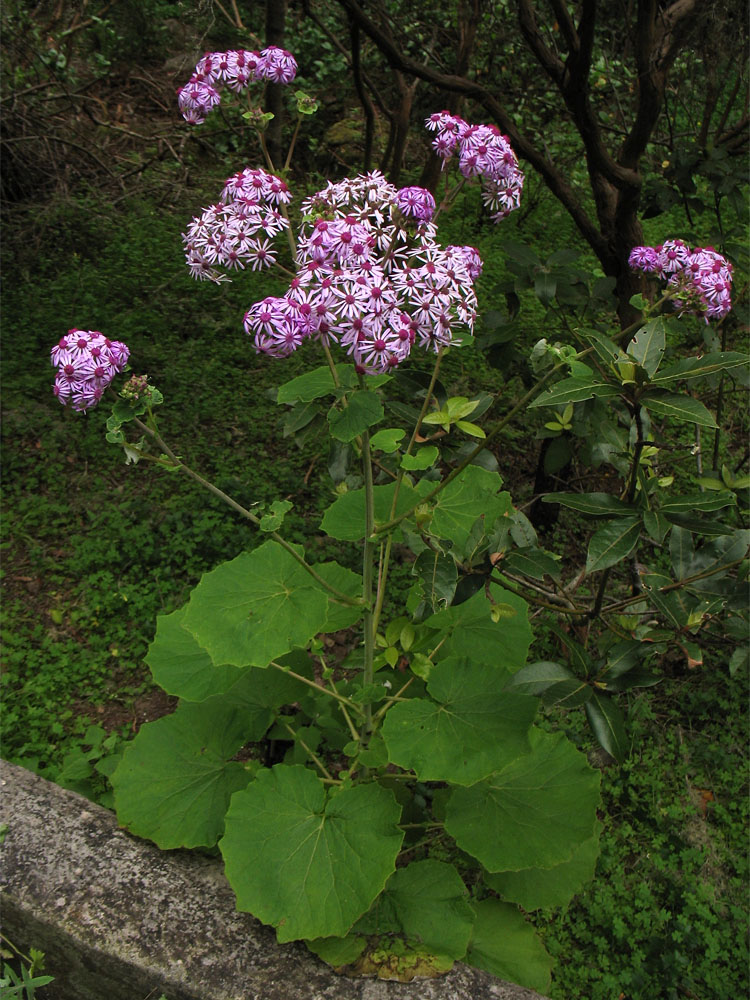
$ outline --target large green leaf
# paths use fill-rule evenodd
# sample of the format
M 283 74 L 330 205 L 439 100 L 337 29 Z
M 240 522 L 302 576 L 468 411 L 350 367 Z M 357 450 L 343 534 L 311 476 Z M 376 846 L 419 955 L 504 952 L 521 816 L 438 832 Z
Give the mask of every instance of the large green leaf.
M 213 846 L 221 835 L 225 815 L 232 793 L 244 787 L 251 776 L 241 763 L 229 760 L 247 740 L 254 737 L 248 730 L 246 707 L 218 696 L 200 704 L 182 703 L 173 714 L 142 726 L 134 740 L 126 746 L 122 759 L 111 779 L 115 792 L 115 805 L 119 822 L 137 835 L 154 841 L 161 848 Z
M 406 939 L 420 943 L 438 954 L 457 959 L 465 956 L 474 921 L 474 911 L 467 899 L 468 895 L 465 885 L 453 865 L 435 860 L 421 860 L 398 869 L 391 877 L 370 910 L 355 925 L 354 932 L 359 934 L 378 935 L 393 933 L 403 935 Z
M 225 861 L 227 877 L 237 896 L 237 907 L 276 927 L 279 941 L 344 935 L 373 902 L 393 872 L 404 834 L 398 828 L 400 809 L 392 792 L 374 783 L 336 789 L 330 793 L 313 772 L 301 766 L 278 765 L 270 770 L 262 770 L 251 784 L 233 797 L 226 819 L 226 832 L 219 845 Z
M 658 317 L 644 325 L 636 334 L 627 347 L 627 354 L 635 360 L 652 377 L 658 368 L 664 353 L 666 342 L 666 326 L 662 317 Z
M 747 365 L 748 361 L 747 355 L 736 352 L 712 352 L 700 358 L 690 358 L 681 360 L 659 372 L 652 380 L 654 384 L 661 384 L 681 379 L 689 379 L 701 377 L 732 368 Z
M 362 576 L 334 562 L 315 564 L 315 571 L 329 584 L 341 592 L 353 598 L 362 596 Z M 332 596 L 329 596 L 328 610 L 325 624 L 321 627 L 320 632 L 331 633 L 356 623 L 362 616 L 362 607 L 352 606 L 340 603 Z
M 221 694 L 229 690 L 242 675 L 242 668 L 228 665 L 215 666 L 210 656 L 197 642 L 193 634 L 183 627 L 186 606 L 168 615 L 160 615 L 157 619 L 156 635 L 149 648 L 146 658 L 155 682 L 168 693 L 189 701 L 200 702 L 213 695 Z
M 192 593 L 185 612 L 184 625 L 208 653 L 215 664 L 254 665 L 262 667 L 296 647 L 302 647 L 325 626 L 328 615 L 328 594 L 288 552 L 274 541 L 269 541 L 250 553 L 244 553 L 204 575 Z
M 529 408 L 541 406 L 554 406 L 571 402 L 577 402 L 596 397 L 604 398 L 619 395 L 619 388 L 608 383 L 602 382 L 592 374 L 590 378 L 573 377 L 564 379 L 529 403 Z
M 352 393 L 348 398 L 347 405 L 339 409 L 332 408 L 328 414 L 331 436 L 339 441 L 349 442 L 382 419 L 384 415 L 383 406 L 377 394 L 368 390 L 362 390 Z
M 488 874 L 485 878 L 487 885 L 508 901 L 516 903 L 528 911 L 567 905 L 575 894 L 593 878 L 599 851 L 599 837 L 602 826 L 597 820 L 595 835 L 582 843 L 575 849 L 571 859 L 550 869 L 536 868 L 492 874 Z
M 714 417 L 706 407 L 699 401 L 685 394 L 672 393 L 662 389 L 655 388 L 649 390 L 642 395 L 641 401 L 648 411 L 659 416 L 674 417 L 680 420 L 706 427 L 713 428 L 717 426 Z
M 510 495 L 506 492 L 498 493 L 503 481 L 498 474 L 475 465 L 470 465 L 442 490 L 437 499 L 429 526 L 429 533 L 437 537 L 452 540 L 454 549 L 459 553 L 463 553 L 474 525 L 481 516 L 484 520 L 484 528 L 488 532 L 496 519 L 511 510 Z
M 532 697 L 505 690 L 511 674 L 501 668 L 463 658 L 452 657 L 438 662 L 430 673 L 426 688 L 434 700 L 416 698 L 395 704 L 387 713 L 382 731 L 392 762 L 413 770 L 422 781 L 448 781 L 462 785 L 471 785 L 500 769 L 529 749 L 528 732 L 536 712 L 537 702 Z
M 424 624 L 443 633 L 445 640 L 441 646 L 438 655 L 439 659 L 455 656 L 462 657 L 469 651 L 474 662 L 481 662 L 513 673 L 524 665 L 532 637 L 531 629 L 528 620 L 528 606 L 523 599 L 495 584 L 491 584 L 489 590 L 493 601 L 516 612 L 494 621 L 491 611 L 493 606 L 488 600 L 484 588 L 462 604 L 450 607 L 429 617 Z
M 268 710 L 296 701 L 306 692 L 306 686 L 292 677 L 275 670 L 266 670 L 250 667 L 215 666 L 207 652 L 198 645 L 193 635 L 180 625 L 185 609 L 157 618 L 157 632 L 146 656 L 155 681 L 168 693 L 190 702 L 202 702 L 213 696 L 226 694 L 229 701 L 246 706 L 247 739 L 261 739 L 271 720 Z
M 476 920 L 466 960 L 470 964 L 486 971 L 499 978 L 537 990 L 546 990 L 550 982 L 553 961 L 544 948 L 532 927 L 514 905 L 487 898 L 474 904 L 476 912 Z
M 586 572 L 590 574 L 616 564 L 630 554 L 637 544 L 640 533 L 640 518 L 621 518 L 597 530 L 591 538 L 589 544 L 586 566 Z
M 309 402 L 322 396 L 336 394 L 336 388 L 331 371 L 328 366 L 322 366 L 295 378 L 280 387 L 277 394 L 277 403 Z M 350 364 L 338 364 L 336 370 L 340 384 L 346 386 L 355 385 L 356 377 L 354 366 Z
M 445 826 L 460 848 L 476 857 L 489 872 L 519 870 L 533 867 L 550 868 L 569 860 L 580 843 L 591 838 L 594 832 L 599 794 L 600 775 L 589 766 L 585 757 L 561 734 L 549 734 L 532 728 L 531 735 L 532 751 L 514 761 L 497 774 L 469 788 L 456 788 L 448 801 Z
M 322 530 L 331 537 L 346 541 L 357 541 L 365 536 L 365 490 L 350 491 L 338 497 L 325 512 L 321 524 Z M 395 489 L 395 482 L 387 485 L 374 487 L 375 521 L 383 524 L 390 519 L 391 511 Z M 400 515 L 419 503 L 421 498 L 415 489 L 406 483 L 402 483 L 398 496 L 396 514 Z

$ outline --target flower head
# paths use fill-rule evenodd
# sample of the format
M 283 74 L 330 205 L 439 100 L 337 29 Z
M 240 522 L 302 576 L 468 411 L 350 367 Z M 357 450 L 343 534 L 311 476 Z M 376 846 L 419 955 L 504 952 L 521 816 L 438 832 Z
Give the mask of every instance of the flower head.
M 178 103 L 184 118 L 191 124 L 201 124 L 207 116 L 221 102 L 221 88 L 226 87 L 238 94 L 254 82 L 265 80 L 286 85 L 293 80 L 297 71 L 297 63 L 290 53 L 275 46 L 270 46 L 261 52 L 242 50 L 206 53 L 197 63 L 188 83 L 178 90 Z
M 636 246 L 630 253 L 629 262 L 632 269 L 667 279 L 667 286 L 672 292 L 673 307 L 681 312 L 704 317 L 706 321 L 723 318 L 731 309 L 732 264 L 710 247 L 691 250 L 682 240 L 669 240 L 659 247 Z
M 496 126 L 484 124 L 470 124 L 446 111 L 431 115 L 425 122 L 427 129 L 436 133 L 432 146 L 437 155 L 444 159 L 444 167 L 454 153 L 458 153 L 458 169 L 466 179 L 477 177 L 481 180 L 483 201 L 492 213 L 492 221 L 499 222 L 519 206 L 524 177 L 509 141 Z
M 283 299 L 268 298 L 252 306 L 245 317 L 245 330 L 253 337 L 256 351 L 281 358 L 295 349 L 307 338 L 337 345 L 349 355 L 360 373 L 388 372 L 408 357 L 415 344 L 433 352 L 452 342 L 457 325 L 473 327 L 477 309 L 473 283 L 481 271 L 481 257 L 470 247 L 441 247 L 436 240 L 436 228 L 430 221 L 435 200 L 424 188 L 397 189 L 377 172 L 329 184 L 302 204 L 303 223 L 297 243 L 297 273 Z M 403 224 L 410 219 L 418 220 L 418 226 Z
M 70 402 L 76 410 L 84 411 L 96 405 L 116 374 L 124 369 L 129 357 L 129 350 L 124 343 L 108 340 L 100 332 L 72 329 L 51 349 L 51 361 L 57 368 L 53 391 L 62 404 Z
M 406 218 L 415 220 L 419 222 L 428 222 L 432 219 L 436 207 L 434 198 L 430 191 L 421 187 L 413 186 L 400 189 L 397 194 L 397 204 L 400 211 Z

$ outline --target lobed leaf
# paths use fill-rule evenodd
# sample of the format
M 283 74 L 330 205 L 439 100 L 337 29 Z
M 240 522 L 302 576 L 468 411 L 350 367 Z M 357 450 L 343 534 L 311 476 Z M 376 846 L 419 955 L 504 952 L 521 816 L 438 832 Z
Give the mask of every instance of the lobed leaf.
M 397 827 L 401 811 L 391 791 L 373 783 L 341 788 L 329 793 L 314 773 L 303 766 L 277 765 L 269 770 L 261 770 L 253 783 L 233 796 L 226 818 L 226 831 L 219 845 L 225 861 L 227 877 L 236 894 L 238 909 L 250 912 L 260 920 L 275 927 L 279 942 L 345 935 L 378 896 L 394 869 L 404 834 Z

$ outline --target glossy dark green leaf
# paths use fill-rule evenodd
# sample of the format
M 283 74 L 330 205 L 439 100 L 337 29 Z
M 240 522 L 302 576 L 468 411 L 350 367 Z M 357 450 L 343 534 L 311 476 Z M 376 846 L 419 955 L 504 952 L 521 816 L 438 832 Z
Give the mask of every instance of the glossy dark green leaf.
M 566 666 L 552 661 L 538 661 L 526 665 L 513 675 L 509 687 L 521 693 L 532 695 L 539 695 L 555 684 L 565 681 L 577 680 Z
M 669 550 L 673 570 L 678 581 L 688 575 L 695 555 L 692 533 L 688 530 L 675 525 L 671 529 Z
M 438 552 L 428 549 L 418 556 L 412 568 L 412 572 L 420 580 L 425 601 L 429 610 L 437 612 L 448 607 L 451 603 L 456 590 L 457 580 L 457 569 L 455 561 L 450 555 L 443 555 Z
M 671 417 L 686 422 L 713 429 L 717 426 L 714 418 L 710 411 L 699 401 L 686 394 L 671 393 L 661 389 L 651 389 L 644 393 L 640 400 L 642 404 L 649 412 L 658 416 Z
M 624 761 L 628 753 L 628 747 L 625 729 L 623 713 L 614 699 L 608 696 L 597 692 L 586 702 L 585 709 L 589 724 L 600 745 L 618 762 Z
M 501 568 L 511 573 L 520 574 L 541 580 L 547 575 L 555 579 L 559 579 L 561 570 L 559 562 L 543 551 L 535 547 L 529 547 L 510 551 L 499 564 Z
M 590 540 L 586 565 L 587 574 L 599 571 L 616 564 L 628 556 L 637 545 L 640 534 L 641 527 L 639 518 L 621 518 L 597 530 Z
M 657 370 L 663 356 L 666 344 L 666 327 L 664 321 L 661 317 L 657 318 L 646 323 L 635 335 L 627 347 L 627 354 L 631 357 L 652 377 Z
M 557 503 L 590 516 L 613 517 L 632 516 L 635 510 L 633 505 L 607 493 L 551 493 L 543 496 L 542 501 L 546 503 Z
M 558 383 L 551 389 L 543 393 L 529 404 L 529 408 L 544 406 L 554 406 L 571 402 L 577 402 L 596 397 L 606 398 L 618 395 L 620 391 L 619 387 L 603 382 L 595 377 L 592 372 L 592 378 L 580 378 L 573 377 L 565 379 Z
M 562 708 L 571 709 L 586 703 L 592 696 L 593 690 L 590 684 L 584 680 L 575 678 L 557 682 L 546 689 L 542 695 L 543 704 L 547 707 L 555 705 Z
M 673 514 L 689 514 L 695 511 L 705 512 L 718 510 L 736 504 L 736 498 L 731 491 L 726 490 L 720 492 L 698 493 L 690 494 L 672 499 L 665 499 L 660 506 L 660 513 L 666 516 Z
M 701 377 L 748 364 L 748 359 L 746 355 L 738 352 L 711 352 L 700 358 L 692 358 L 684 359 L 660 371 L 652 380 L 654 384 L 661 384 L 682 379 L 689 379 Z

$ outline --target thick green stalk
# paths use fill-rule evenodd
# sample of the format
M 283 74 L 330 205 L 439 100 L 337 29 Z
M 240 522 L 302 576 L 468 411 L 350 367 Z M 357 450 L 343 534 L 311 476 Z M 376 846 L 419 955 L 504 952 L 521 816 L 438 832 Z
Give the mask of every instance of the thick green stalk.
M 364 608 L 363 624 L 364 640 L 364 661 L 363 684 L 367 686 L 372 684 L 374 675 L 374 654 L 375 640 L 373 594 L 373 584 L 375 553 L 376 544 L 373 540 L 374 524 L 374 492 L 369 440 L 369 433 L 366 429 L 362 435 L 362 454 L 365 488 L 365 536 L 363 552 L 363 588 L 362 597 Z M 365 724 L 362 736 L 362 744 L 367 746 L 372 728 L 372 705 L 367 701 L 364 705 Z
M 205 488 L 221 499 L 230 507 L 257 526 L 260 524 L 261 519 L 238 503 L 232 498 L 189 467 L 171 450 L 158 433 L 137 418 L 133 418 L 134 424 L 147 433 L 169 459 L 174 467 L 199 483 Z M 280 545 L 323 587 L 339 601 L 347 605 L 358 605 L 360 601 L 338 590 L 321 577 L 306 561 L 293 546 L 277 533 L 268 531 L 268 536 Z

